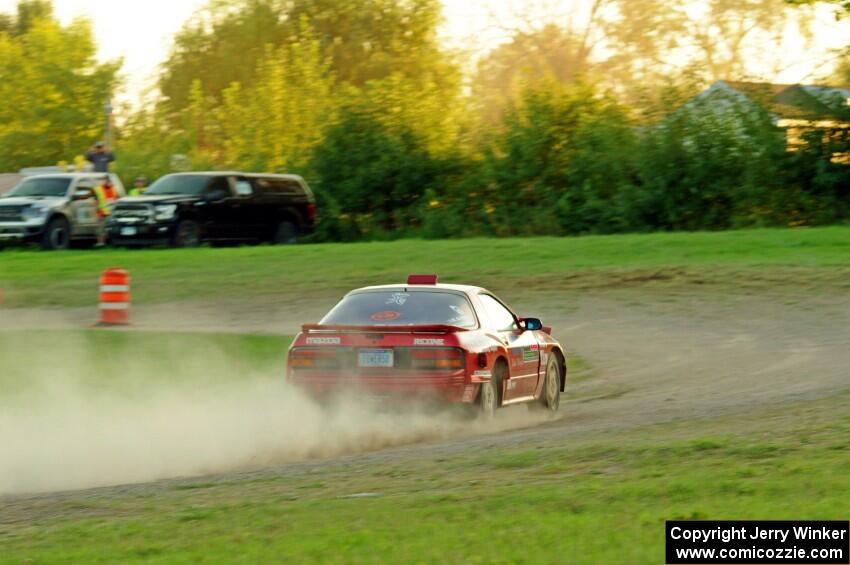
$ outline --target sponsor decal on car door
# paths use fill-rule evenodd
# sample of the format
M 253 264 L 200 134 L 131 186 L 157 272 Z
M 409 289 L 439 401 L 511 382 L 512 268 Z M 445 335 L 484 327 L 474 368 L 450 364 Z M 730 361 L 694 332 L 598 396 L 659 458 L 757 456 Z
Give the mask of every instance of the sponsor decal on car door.
M 533 395 L 537 385 L 539 360 L 539 348 L 533 332 L 521 330 L 513 313 L 496 298 L 488 294 L 478 295 L 489 319 L 491 327 L 498 332 L 502 341 L 508 349 L 510 378 L 505 382 L 503 399 L 507 401 Z

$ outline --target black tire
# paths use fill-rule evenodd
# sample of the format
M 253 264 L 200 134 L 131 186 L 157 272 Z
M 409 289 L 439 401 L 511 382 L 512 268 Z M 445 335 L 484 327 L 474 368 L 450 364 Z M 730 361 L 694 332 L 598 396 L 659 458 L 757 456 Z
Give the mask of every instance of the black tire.
M 559 362 L 555 354 L 550 354 L 547 364 L 541 396 L 536 403 L 532 405 L 540 409 L 553 413 L 558 411 L 560 402 L 561 384 L 561 371 Z
M 494 418 L 496 410 L 501 406 L 501 387 L 505 373 L 505 368 L 503 364 L 499 363 L 494 368 L 491 379 L 481 385 L 477 401 L 477 414 L 480 419 L 487 420 Z
M 42 237 L 41 246 L 43 250 L 65 250 L 70 248 L 71 241 L 70 238 L 70 223 L 63 217 L 57 217 L 50 221 Z
M 297 243 L 298 232 L 297 227 L 293 222 L 287 220 L 283 220 L 276 227 L 272 239 L 272 244 L 277 245 L 284 245 Z
M 194 248 L 199 246 L 201 242 L 201 234 L 200 225 L 196 222 L 192 220 L 181 220 L 176 227 L 173 238 L 172 245 L 178 248 Z

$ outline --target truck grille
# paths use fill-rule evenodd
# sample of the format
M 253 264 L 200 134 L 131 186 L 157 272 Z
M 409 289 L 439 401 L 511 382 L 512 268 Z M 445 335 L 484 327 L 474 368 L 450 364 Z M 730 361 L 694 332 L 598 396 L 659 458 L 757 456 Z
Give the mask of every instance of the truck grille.
M 153 210 L 149 205 L 143 204 L 119 204 L 113 211 L 113 217 L 120 222 L 136 223 L 149 221 L 153 215 Z
M 24 206 L 0 206 L 0 222 L 18 222 L 23 221 L 22 213 Z

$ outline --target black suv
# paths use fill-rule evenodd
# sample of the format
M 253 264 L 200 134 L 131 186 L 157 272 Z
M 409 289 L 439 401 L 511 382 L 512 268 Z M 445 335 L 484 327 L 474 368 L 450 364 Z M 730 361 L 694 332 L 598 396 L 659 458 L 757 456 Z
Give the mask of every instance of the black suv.
M 107 228 L 110 242 L 115 245 L 128 246 L 156 245 L 165 243 L 178 247 L 194 247 L 205 241 L 217 244 L 248 242 L 294 243 L 299 236 L 310 234 L 314 231 L 316 207 L 314 196 L 305 181 L 298 175 L 255 174 L 232 172 L 193 172 L 165 175 L 152 184 L 142 196 L 123 198 L 116 203 Z

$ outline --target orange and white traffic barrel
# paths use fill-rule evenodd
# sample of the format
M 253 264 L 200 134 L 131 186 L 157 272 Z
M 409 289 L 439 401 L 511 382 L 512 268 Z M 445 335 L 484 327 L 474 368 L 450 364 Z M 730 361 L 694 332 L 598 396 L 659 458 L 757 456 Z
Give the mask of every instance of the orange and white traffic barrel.
M 100 325 L 129 325 L 130 287 L 130 276 L 128 271 L 120 268 L 110 268 L 103 272 L 100 278 Z

